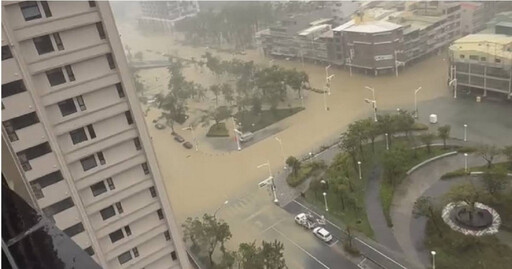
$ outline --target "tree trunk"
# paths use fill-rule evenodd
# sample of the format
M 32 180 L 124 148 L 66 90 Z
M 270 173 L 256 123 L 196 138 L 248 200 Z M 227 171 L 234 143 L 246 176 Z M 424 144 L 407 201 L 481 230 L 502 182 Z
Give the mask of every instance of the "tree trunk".
M 372 152 L 375 153 L 375 149 L 374 145 L 375 137 L 373 137 L 371 138 L 372 148 Z
M 443 149 L 446 149 L 446 138 L 443 138 Z
M 213 253 L 213 249 L 212 251 L 208 251 L 208 255 L 210 263 L 212 266 L 213 268 L 214 266 L 214 262 L 212 257 Z
M 432 209 L 433 208 L 429 208 L 430 213 L 430 217 L 433 223 L 436 228 L 436 230 L 437 230 L 440 237 L 442 238 L 443 236 L 439 226 L 436 220 L 436 217 Z
M 342 208 L 342 210 L 345 210 L 345 205 L 344 200 L 342 195 L 341 194 L 339 195 L 340 197 Z

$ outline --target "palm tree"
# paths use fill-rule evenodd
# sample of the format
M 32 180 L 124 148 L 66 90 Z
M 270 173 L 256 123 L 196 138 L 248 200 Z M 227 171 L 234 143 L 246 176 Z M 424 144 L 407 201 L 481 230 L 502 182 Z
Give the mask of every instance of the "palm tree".
M 451 126 L 449 125 L 443 125 L 445 126 L 440 126 L 438 129 L 438 137 L 442 139 L 443 141 L 443 148 L 446 149 L 446 140 L 449 138 L 450 134 Z

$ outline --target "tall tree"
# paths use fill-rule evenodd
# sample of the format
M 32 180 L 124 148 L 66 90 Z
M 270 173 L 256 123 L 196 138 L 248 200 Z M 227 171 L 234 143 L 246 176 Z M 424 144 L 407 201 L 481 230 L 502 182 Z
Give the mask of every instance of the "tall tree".
M 443 148 L 446 149 L 446 140 L 450 137 L 450 133 L 451 127 L 450 125 L 443 125 L 445 126 L 440 126 L 438 129 L 438 137 L 443 140 Z
M 414 207 L 413 212 L 416 216 L 424 216 L 430 219 L 433 223 L 437 230 L 440 237 L 444 236 L 443 235 L 441 230 L 439 226 L 433 203 L 431 197 L 426 196 L 422 196 L 414 203 Z
M 396 186 L 406 171 L 406 165 L 411 157 L 411 150 L 406 146 L 400 143 L 398 143 L 388 151 L 384 152 L 382 160 L 383 165 L 386 178 L 392 185 L 392 186 Z
M 276 240 L 271 242 L 262 241 L 261 255 L 263 262 L 263 268 L 268 269 L 282 269 L 287 268 L 283 254 L 284 247 L 283 243 L 280 242 Z
M 470 221 L 472 220 L 476 209 L 475 204 L 480 199 L 480 194 L 473 184 L 469 183 L 457 185 L 450 190 L 446 195 L 451 202 L 458 202 L 462 201 L 466 203 L 469 215 Z
M 348 153 L 352 159 L 352 163 L 354 167 L 354 168 L 357 172 L 357 156 L 358 138 L 353 134 L 348 132 L 344 132 L 341 136 L 339 147 L 344 151 Z
M 393 116 L 393 120 L 397 130 L 400 131 L 404 132 L 404 134 L 409 138 L 409 134 L 413 127 L 415 121 L 413 115 L 409 112 L 405 110 L 400 110 L 398 114 Z
M 435 137 L 432 133 L 425 133 L 420 136 L 420 138 L 422 142 L 426 146 L 428 153 L 431 153 L 431 146 Z
M 377 116 L 378 120 L 377 124 L 378 124 L 380 132 L 383 134 L 387 133 L 388 134 L 389 146 L 391 146 L 392 145 L 393 135 L 396 129 L 396 124 L 395 124 L 392 116 L 388 114 L 383 114 L 385 115 L 379 115 Z
M 487 167 L 488 169 L 492 167 L 492 163 L 496 155 L 498 155 L 500 152 L 498 148 L 494 145 L 481 145 L 480 147 L 479 145 L 477 152 L 487 163 Z
M 294 176 L 297 176 L 298 172 L 299 171 L 301 167 L 301 163 L 298 159 L 293 156 L 289 156 L 286 160 L 286 163 L 288 167 L 290 167 Z
M 223 83 L 220 87 L 220 90 L 224 98 L 227 103 L 231 103 L 235 100 L 234 97 L 234 91 L 231 85 L 227 83 Z
M 263 261 L 261 258 L 260 252 L 260 248 L 256 246 L 255 242 L 251 242 L 253 243 L 242 243 L 239 245 L 238 254 L 239 254 L 238 259 L 238 268 L 243 269 L 260 268 L 264 268 L 263 265 Z
M 210 91 L 214 94 L 215 98 L 215 103 L 217 107 L 218 105 L 218 99 L 221 92 L 221 90 L 220 86 L 215 84 L 216 85 L 211 85 L 209 88 Z

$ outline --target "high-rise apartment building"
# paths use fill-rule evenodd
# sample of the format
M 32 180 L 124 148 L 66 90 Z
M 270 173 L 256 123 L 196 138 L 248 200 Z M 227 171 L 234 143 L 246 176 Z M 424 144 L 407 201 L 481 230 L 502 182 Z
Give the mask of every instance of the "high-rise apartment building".
M 183 19 L 197 15 L 200 11 L 200 7 L 198 1 L 188 0 L 177 0 L 173 1 L 139 1 L 142 15 L 139 19 L 139 24 L 146 27 L 151 27 L 156 29 L 171 30 L 174 28 L 175 23 Z
M 2 1 L 2 137 L 4 148 L 2 153 L 13 157 L 11 162 L 2 162 L 2 172 L 11 174 L 10 178 L 20 178 L 17 187 L 24 186 L 30 203 L 48 217 L 77 244 L 88 253 L 104 268 L 189 268 L 188 258 L 171 208 L 134 88 L 112 13 L 108 2 L 82 1 Z

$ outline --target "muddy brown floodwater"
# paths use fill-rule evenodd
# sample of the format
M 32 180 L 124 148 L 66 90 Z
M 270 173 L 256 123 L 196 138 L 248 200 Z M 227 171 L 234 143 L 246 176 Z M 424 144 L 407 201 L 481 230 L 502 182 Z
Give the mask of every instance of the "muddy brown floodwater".
M 282 141 L 285 154 L 298 156 L 317 149 L 322 145 L 340 135 L 349 123 L 359 118 L 372 116 L 371 106 L 364 102 L 364 98 L 372 98 L 371 92 L 364 87 L 369 86 L 375 88 L 375 94 L 379 110 L 413 109 L 414 90 L 421 85 L 423 90 L 418 94 L 418 102 L 450 95 L 446 87 L 447 69 L 446 52 L 441 54 L 429 57 L 401 72 L 398 78 L 392 75 L 377 77 L 362 75 L 354 73 L 352 78 L 347 70 L 331 68 L 329 73 L 335 75 L 332 85 L 332 94 L 326 98 L 330 111 L 325 111 L 322 94 L 310 93 L 305 101 L 306 110 L 276 124 L 284 128 L 277 134 Z M 241 151 L 222 152 L 209 147 L 201 133 L 199 138 L 201 151 L 187 150 L 173 140 L 169 130 L 156 130 L 150 122 L 160 114 L 153 108 L 147 116 L 148 126 L 168 192 L 179 223 L 183 222 L 188 216 L 198 216 L 207 212 L 211 213 L 227 199 L 231 200 L 258 192 L 257 183 L 267 177 L 267 170 L 257 169 L 257 165 L 269 161 L 275 172 L 284 166 L 278 143 L 273 137 L 269 137 Z M 194 57 L 198 60 L 206 48 L 183 47 L 174 43 L 170 36 L 158 36 L 142 35 L 130 25 L 122 23 L 119 27 L 123 43 L 131 48 L 132 52 L 148 49 L 164 53 L 176 54 L 181 57 Z M 274 64 L 306 71 L 309 75 L 311 84 L 314 88 L 322 88 L 325 80 L 325 66 L 310 64 L 303 65 L 299 62 L 282 60 L 275 60 Z M 147 86 L 149 92 L 154 94 L 166 89 L 169 76 L 165 68 L 140 71 L 139 73 Z M 188 79 L 204 83 L 208 76 L 193 68 L 188 68 L 185 73 Z M 248 51 L 246 55 L 236 57 L 261 63 L 268 63 L 269 59 L 264 58 L 256 51 Z M 256 196 L 257 204 L 269 206 L 270 202 L 266 194 Z M 238 228 L 232 233 L 246 241 L 246 230 Z M 231 55 L 212 52 L 222 58 L 231 58 Z M 192 141 L 189 132 L 182 132 L 185 138 Z M 154 57 L 148 52 L 144 52 L 144 57 Z

